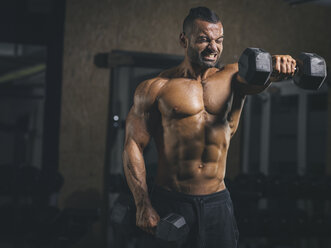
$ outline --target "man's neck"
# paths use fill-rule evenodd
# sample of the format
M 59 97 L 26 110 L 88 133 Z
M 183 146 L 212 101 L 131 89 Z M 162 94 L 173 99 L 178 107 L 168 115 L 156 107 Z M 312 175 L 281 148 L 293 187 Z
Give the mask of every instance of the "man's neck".
M 210 68 L 199 66 L 201 65 L 191 63 L 187 56 L 184 60 L 179 67 L 180 70 L 183 77 L 195 79 L 200 81 L 205 79 L 212 74 L 214 74 L 214 73 L 219 70 L 216 68 Z

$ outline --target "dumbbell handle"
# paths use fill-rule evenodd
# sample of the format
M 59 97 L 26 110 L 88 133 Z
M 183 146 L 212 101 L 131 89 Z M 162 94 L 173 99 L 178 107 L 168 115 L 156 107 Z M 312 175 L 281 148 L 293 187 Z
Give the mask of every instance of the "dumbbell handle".
M 270 80 L 272 81 L 276 80 L 274 81 L 281 81 L 286 79 L 290 79 L 294 77 L 298 72 L 299 74 L 300 68 L 299 70 L 298 64 L 295 68 L 295 70 L 294 75 L 289 75 L 285 77 L 281 77 L 278 71 L 273 70 L 270 76 Z
M 299 55 L 299 58 L 296 59 L 296 63 L 295 72 L 293 76 L 289 76 L 289 77 L 293 77 L 294 76 L 302 70 L 304 65 L 304 62 L 301 58 L 300 60 L 300 56 L 311 56 L 316 58 L 320 60 L 321 61 L 318 65 L 317 67 L 316 65 L 312 68 L 308 68 L 311 69 L 307 72 L 310 73 L 314 74 L 319 73 L 321 73 L 321 70 L 325 71 L 326 70 L 325 67 L 326 67 L 325 62 L 323 58 L 313 53 L 304 53 L 304 52 Z M 276 76 L 274 75 L 278 73 L 274 69 L 271 75 L 272 76 Z
M 320 56 L 313 53 L 301 53 L 296 60 L 297 65 L 295 69 L 295 72 L 293 76 L 286 76 L 279 74 L 274 70 L 271 75 L 271 81 L 279 81 L 284 80 L 289 78 L 293 78 L 294 83 L 299 87 L 305 89 L 313 90 L 317 90 L 323 83 L 326 77 L 327 73 L 325 60 Z

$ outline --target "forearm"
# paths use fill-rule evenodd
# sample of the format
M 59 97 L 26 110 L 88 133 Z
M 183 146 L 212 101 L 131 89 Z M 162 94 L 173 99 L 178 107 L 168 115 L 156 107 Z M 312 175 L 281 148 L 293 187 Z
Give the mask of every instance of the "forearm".
M 263 51 L 259 49 L 253 48 L 249 48 L 245 50 L 238 63 L 238 73 L 234 76 L 236 89 L 243 94 L 247 94 L 247 95 L 260 93 L 266 89 L 273 82 L 278 82 L 283 80 L 289 77 L 293 77 L 296 69 L 296 62 L 291 56 L 287 55 L 273 55 L 272 57 Z M 269 56 L 263 56 L 267 54 Z M 260 57 L 259 60 L 256 58 Z
M 143 155 L 142 149 L 133 141 L 128 141 L 124 148 L 123 157 L 123 161 L 124 171 L 128 185 L 132 193 L 137 207 L 141 205 L 148 204 L 150 203 L 148 192 L 148 189 L 146 181 L 146 170 Z

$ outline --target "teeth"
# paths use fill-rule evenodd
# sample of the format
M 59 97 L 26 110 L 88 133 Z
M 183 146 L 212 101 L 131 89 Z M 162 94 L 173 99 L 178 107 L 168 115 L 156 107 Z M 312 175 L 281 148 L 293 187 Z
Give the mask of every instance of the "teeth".
M 216 54 L 209 54 L 211 55 L 207 55 L 206 58 L 208 58 L 212 59 L 216 57 Z

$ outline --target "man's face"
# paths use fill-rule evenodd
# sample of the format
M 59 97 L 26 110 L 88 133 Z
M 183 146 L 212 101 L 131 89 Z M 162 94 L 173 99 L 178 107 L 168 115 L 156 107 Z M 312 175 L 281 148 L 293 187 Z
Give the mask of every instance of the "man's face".
M 223 41 L 224 37 L 222 24 L 220 22 L 216 23 L 211 23 L 198 19 L 197 18 L 192 26 L 191 33 L 187 35 L 188 41 L 187 54 L 192 64 L 196 64 L 204 68 L 209 68 L 214 67 L 218 64 L 223 48 Z

